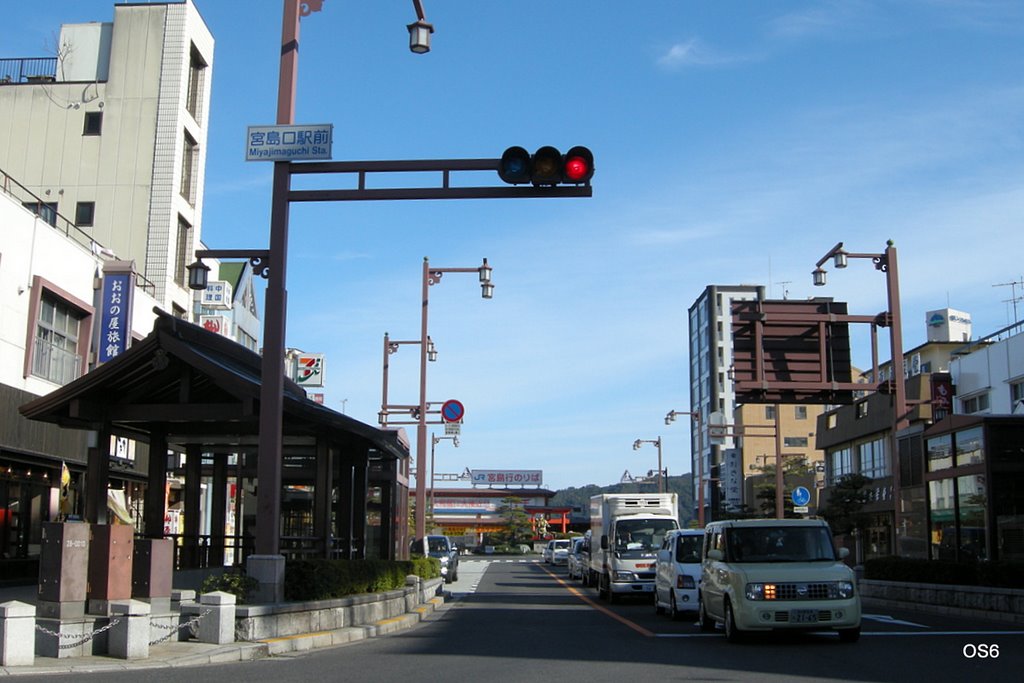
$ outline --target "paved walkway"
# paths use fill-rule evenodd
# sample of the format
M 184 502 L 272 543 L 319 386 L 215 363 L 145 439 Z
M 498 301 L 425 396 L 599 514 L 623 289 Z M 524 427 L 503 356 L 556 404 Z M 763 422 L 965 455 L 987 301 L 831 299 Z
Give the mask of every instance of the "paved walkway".
M 252 642 L 238 642 L 222 645 L 217 645 L 188 641 L 182 642 L 171 640 L 150 646 L 148 659 L 126 660 L 104 655 L 92 655 L 62 659 L 36 656 L 33 665 L 0 667 L 0 677 L 30 674 L 37 675 L 49 675 L 196 666 L 208 664 L 247 661 L 284 653 L 339 645 L 358 641 L 412 628 L 444 605 L 444 597 L 436 597 L 412 612 L 372 624 L 349 627 L 332 631 L 316 632 Z M 16 600 L 36 605 L 37 587 L 32 586 L 0 586 L 0 603 Z

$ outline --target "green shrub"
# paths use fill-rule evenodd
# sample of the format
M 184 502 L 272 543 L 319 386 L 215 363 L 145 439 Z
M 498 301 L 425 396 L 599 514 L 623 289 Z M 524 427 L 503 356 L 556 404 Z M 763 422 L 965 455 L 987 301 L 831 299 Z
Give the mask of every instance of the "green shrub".
M 201 594 L 216 591 L 222 591 L 235 595 L 239 604 L 245 604 L 250 596 L 257 590 L 259 584 L 256 579 L 247 575 L 243 572 L 228 571 L 223 573 L 208 576 L 203 582 L 200 589 Z
M 404 587 L 406 575 L 416 575 L 426 579 L 440 577 L 440 562 L 435 558 L 423 557 L 407 561 L 371 560 L 339 560 L 317 559 L 290 561 L 286 563 L 284 592 L 286 600 L 318 600 L 333 599 L 355 594 L 383 592 Z

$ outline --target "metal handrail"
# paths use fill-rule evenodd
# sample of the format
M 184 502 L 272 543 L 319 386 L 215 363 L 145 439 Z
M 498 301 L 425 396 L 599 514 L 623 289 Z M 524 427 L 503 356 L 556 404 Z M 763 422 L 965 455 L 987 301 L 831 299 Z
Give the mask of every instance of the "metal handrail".
M 0 84 L 32 83 L 37 82 L 52 82 L 56 80 L 57 64 L 57 57 L 43 57 L 39 58 L 10 58 L 0 59 Z
M 0 169 L 0 191 L 8 195 L 24 206 L 36 205 L 35 215 L 42 217 L 42 207 L 50 203 L 35 194 L 2 169 Z M 69 239 L 94 254 L 98 254 L 105 247 L 59 212 L 53 211 L 54 222 L 45 221 L 52 227 L 61 232 Z M 136 271 L 136 286 L 152 295 L 156 294 L 156 285 L 142 274 Z

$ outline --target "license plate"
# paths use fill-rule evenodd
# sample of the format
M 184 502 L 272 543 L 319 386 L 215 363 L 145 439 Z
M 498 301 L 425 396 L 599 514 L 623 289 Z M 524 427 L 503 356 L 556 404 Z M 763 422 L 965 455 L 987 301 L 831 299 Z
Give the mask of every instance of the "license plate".
M 789 615 L 789 622 L 792 623 L 804 624 L 809 623 L 816 623 L 818 620 L 818 616 L 815 610 L 802 609 L 800 610 L 790 610 Z

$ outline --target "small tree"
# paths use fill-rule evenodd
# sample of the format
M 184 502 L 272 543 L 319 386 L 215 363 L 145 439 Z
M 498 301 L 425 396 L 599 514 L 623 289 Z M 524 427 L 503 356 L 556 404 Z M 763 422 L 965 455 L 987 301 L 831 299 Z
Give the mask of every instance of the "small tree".
M 865 489 L 871 483 L 872 479 L 857 473 L 851 473 L 838 478 L 831 490 L 827 505 L 821 511 L 821 515 L 829 524 L 834 534 L 847 534 L 864 526 L 864 516 L 862 512 L 863 507 L 869 500 L 869 492 Z
M 502 499 L 498 512 L 505 524 L 505 528 L 498 536 L 500 543 L 508 545 L 515 545 L 521 542 L 532 540 L 532 529 L 529 516 L 525 511 L 521 500 L 512 496 Z

